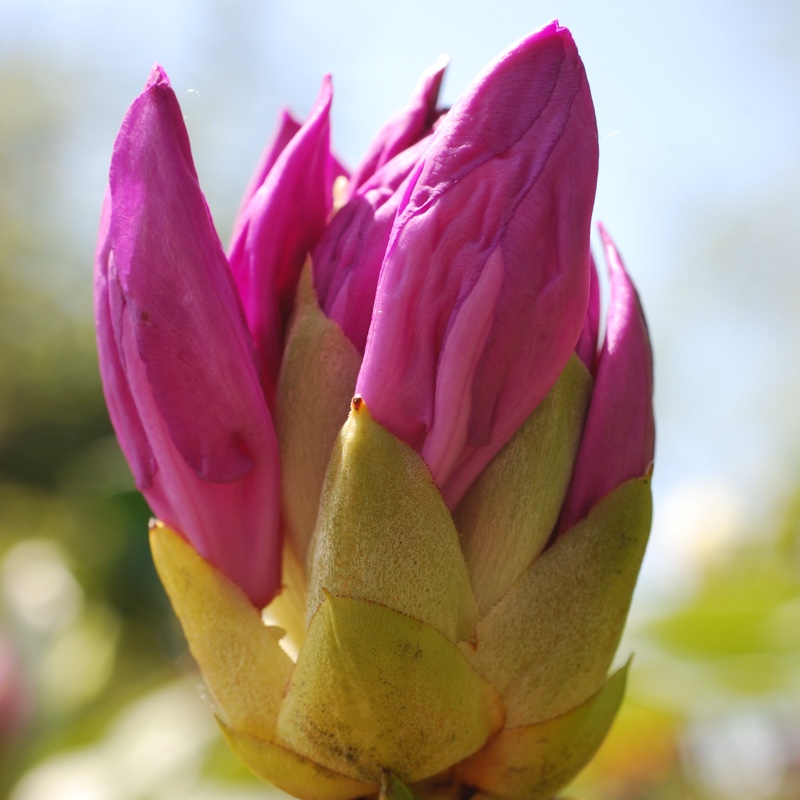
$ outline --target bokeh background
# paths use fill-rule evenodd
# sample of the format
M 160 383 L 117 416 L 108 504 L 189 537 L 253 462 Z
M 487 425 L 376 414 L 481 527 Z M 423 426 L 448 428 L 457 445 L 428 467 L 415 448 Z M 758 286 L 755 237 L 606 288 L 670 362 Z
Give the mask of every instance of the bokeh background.
M 166 67 L 184 109 L 199 173 L 224 242 L 241 193 L 283 104 L 303 116 L 313 103 L 323 73 L 335 75 L 334 140 L 339 155 L 352 166 L 386 117 L 405 102 L 420 72 L 444 52 L 452 57 L 442 99 L 450 104 L 478 71 L 507 45 L 556 16 L 572 29 L 585 61 L 596 104 L 601 140 L 601 166 L 596 214 L 612 230 L 644 299 L 656 351 L 657 448 L 654 531 L 620 658 L 636 653 L 628 700 L 606 745 L 570 791 L 589 800 L 796 800 L 800 795 L 800 412 L 800 222 L 800 5 L 792 0 L 729 0 L 645 2 L 408 0 L 404 3 L 170 0 L 107 3 L 100 0 L 4 0 L 0 5 L 0 796 L 20 800 L 238 800 L 272 795 L 239 767 L 221 743 L 179 632 L 152 570 L 145 534 L 148 514 L 116 446 L 104 407 L 96 366 L 91 313 L 92 254 L 112 143 L 123 115 L 156 60 Z

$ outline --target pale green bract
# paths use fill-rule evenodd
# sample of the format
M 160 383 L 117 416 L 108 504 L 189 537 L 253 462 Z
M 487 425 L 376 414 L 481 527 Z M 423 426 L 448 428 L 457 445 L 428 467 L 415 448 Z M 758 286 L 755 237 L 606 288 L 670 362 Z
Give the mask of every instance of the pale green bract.
M 650 527 L 649 477 L 626 481 L 597 504 L 588 517 L 548 547 L 543 530 L 552 528 L 567 483 L 542 476 L 542 462 L 570 473 L 592 380 L 574 356 L 543 404 L 499 454 L 451 516 L 421 456 L 378 424 L 358 397 L 332 445 L 324 479 L 312 455 L 293 469 L 309 478 L 295 481 L 283 510 L 321 493 L 319 512 L 309 541 L 307 576 L 296 562 L 284 570 L 285 590 L 265 611 L 279 627 L 268 627 L 243 592 L 170 530 L 157 524 L 150 533 L 156 565 L 216 703 L 221 726 L 232 748 L 253 771 L 286 791 L 308 800 L 345 800 L 373 794 L 443 796 L 466 784 L 485 794 L 523 800 L 544 800 L 570 780 L 598 749 L 621 703 L 627 669 L 606 677 L 620 637 Z M 329 418 L 319 412 L 339 390 L 340 371 L 309 369 L 322 350 L 334 364 L 347 363 L 349 343 L 318 309 L 307 274 L 301 288 L 278 393 L 294 400 L 283 404 L 279 424 L 281 448 L 314 454 L 313 442 L 331 438 Z M 523 542 L 517 554 L 503 536 Z M 313 374 L 314 392 L 300 391 Z M 521 511 L 511 499 L 523 496 Z

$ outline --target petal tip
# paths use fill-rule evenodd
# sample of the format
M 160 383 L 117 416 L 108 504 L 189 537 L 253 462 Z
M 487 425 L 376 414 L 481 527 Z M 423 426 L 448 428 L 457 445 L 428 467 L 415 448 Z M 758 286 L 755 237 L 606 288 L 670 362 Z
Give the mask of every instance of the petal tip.
M 157 63 L 152 68 L 146 84 L 146 90 L 157 88 L 171 88 L 169 78 L 161 65 Z
M 522 48 L 529 46 L 542 45 L 545 41 L 558 39 L 566 49 L 575 51 L 577 49 L 571 32 L 569 28 L 561 24 L 557 18 L 522 39 L 518 46 Z
M 320 94 L 322 99 L 328 102 L 331 100 L 333 91 L 333 80 L 332 75 L 329 73 L 323 76 L 321 85 Z

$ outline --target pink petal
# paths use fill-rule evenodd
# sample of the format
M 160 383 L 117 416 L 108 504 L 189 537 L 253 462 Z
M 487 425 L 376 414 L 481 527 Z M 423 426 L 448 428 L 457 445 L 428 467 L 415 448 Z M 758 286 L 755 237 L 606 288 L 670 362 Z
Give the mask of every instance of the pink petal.
M 587 516 L 594 505 L 624 481 L 645 475 L 652 468 L 655 436 L 652 400 L 653 390 L 653 359 L 646 322 L 636 290 L 608 233 L 600 225 L 611 281 L 611 294 L 605 341 L 599 357 L 593 394 L 571 483 L 558 526 L 559 535 Z
M 231 238 L 231 242 L 235 242 L 239 237 L 245 221 L 244 212 L 253 196 L 265 181 L 278 158 L 292 139 L 301 130 L 301 125 L 291 114 L 288 110 L 284 109 L 280 116 L 278 127 L 273 137 L 266 146 L 244 193 L 235 221 Z
M 443 57 L 422 75 L 415 89 L 409 104 L 390 119 L 379 132 L 361 163 L 355 170 L 350 181 L 350 194 L 354 192 L 383 166 L 400 153 L 415 144 L 430 133 L 438 115 L 436 105 L 447 61 Z
M 221 481 L 237 479 L 252 465 L 247 443 L 263 435 L 262 427 L 269 422 L 264 410 L 254 415 L 248 406 L 263 407 L 257 388 L 253 348 L 241 324 L 241 311 L 229 270 L 194 171 L 188 140 L 178 103 L 163 73 L 155 71 L 146 90 L 132 105 L 124 121 L 113 154 L 110 174 L 111 212 L 109 236 L 125 299 L 134 321 L 134 334 L 159 406 L 182 455 L 202 479 Z
M 120 338 L 119 321 L 112 318 L 108 282 L 108 267 L 111 256 L 111 243 L 108 235 L 111 215 L 111 196 L 107 191 L 102 210 L 98 242 L 95 258 L 96 267 L 94 285 L 98 353 L 107 407 L 121 447 L 132 470 L 138 488 L 143 491 L 151 486 L 157 467 L 154 454 L 139 415 L 118 350 L 118 342 Z
M 584 321 L 589 290 L 589 230 L 597 173 L 597 136 L 593 108 L 584 70 L 569 32 L 554 23 L 517 44 L 478 78 L 443 120 L 413 176 L 397 216 L 381 273 L 365 357 L 357 387 L 379 422 L 421 452 L 452 509 L 474 479 L 544 398 L 574 349 Z
M 584 324 L 576 349 L 577 354 L 592 375 L 594 376 L 597 356 L 600 314 L 600 297 L 599 282 L 593 257 L 591 258 L 589 299 Z
M 248 203 L 239 220 L 238 233 L 230 248 L 230 262 L 244 307 L 248 325 L 262 360 L 262 383 L 270 409 L 273 403 L 274 390 L 283 350 L 285 328 L 294 305 L 294 296 L 302 266 L 324 230 L 332 205 L 332 188 L 337 166 L 330 153 L 329 116 L 332 93 L 330 78 L 326 78 L 308 120 L 280 154 L 265 180 Z
M 281 543 L 278 522 L 278 461 L 276 436 L 259 384 L 254 353 L 234 284 L 197 179 L 180 108 L 163 71 L 155 67 L 145 90 L 129 108 L 113 151 L 109 200 L 104 209 L 96 268 L 96 310 L 101 369 L 112 419 L 138 483 L 156 513 L 241 586 L 256 603 L 265 603 L 279 588 Z
M 323 235 L 313 255 L 315 282 L 321 306 L 328 317 L 336 321 L 355 346 L 363 353 L 366 343 L 380 270 L 399 203 L 404 196 L 406 180 L 429 142 L 425 139 L 396 156 L 364 183 L 333 219 Z

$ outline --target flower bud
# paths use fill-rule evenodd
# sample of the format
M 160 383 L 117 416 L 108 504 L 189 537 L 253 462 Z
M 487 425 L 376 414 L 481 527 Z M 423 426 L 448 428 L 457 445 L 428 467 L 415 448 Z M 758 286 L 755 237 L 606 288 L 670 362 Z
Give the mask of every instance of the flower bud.
M 98 258 L 98 334 L 109 409 L 139 484 L 161 518 L 150 530 L 155 565 L 206 681 L 222 731 L 243 764 L 287 792 L 310 800 L 474 794 L 523 800 L 549 799 L 580 770 L 604 739 L 623 697 L 627 666 L 609 676 L 651 525 L 650 473 L 653 454 L 652 355 L 639 299 L 610 239 L 602 230 L 612 289 L 603 348 L 598 352 L 601 298 L 588 240 L 597 169 L 597 134 L 586 76 L 569 32 L 555 23 L 524 39 L 488 67 L 446 115 L 435 108 L 443 67 L 425 74 L 408 107 L 386 125 L 334 205 L 333 179 L 344 174 L 329 148 L 330 81 L 302 127 L 285 116 L 246 193 L 228 262 L 222 256 L 195 178 L 177 106 L 161 74 L 134 104 L 118 141 Z M 271 575 L 282 567 L 280 583 L 253 584 L 265 546 Z M 249 491 L 258 477 L 270 488 L 268 505 Z M 238 508 L 227 507 L 219 485 L 240 493 Z M 178 406 L 178 394 L 197 384 L 208 407 L 194 394 Z M 267 526 L 266 538 L 252 545 L 254 520 Z M 202 313 L 222 328 L 219 337 L 202 326 Z M 154 85 L 167 116 L 151 108 Z

